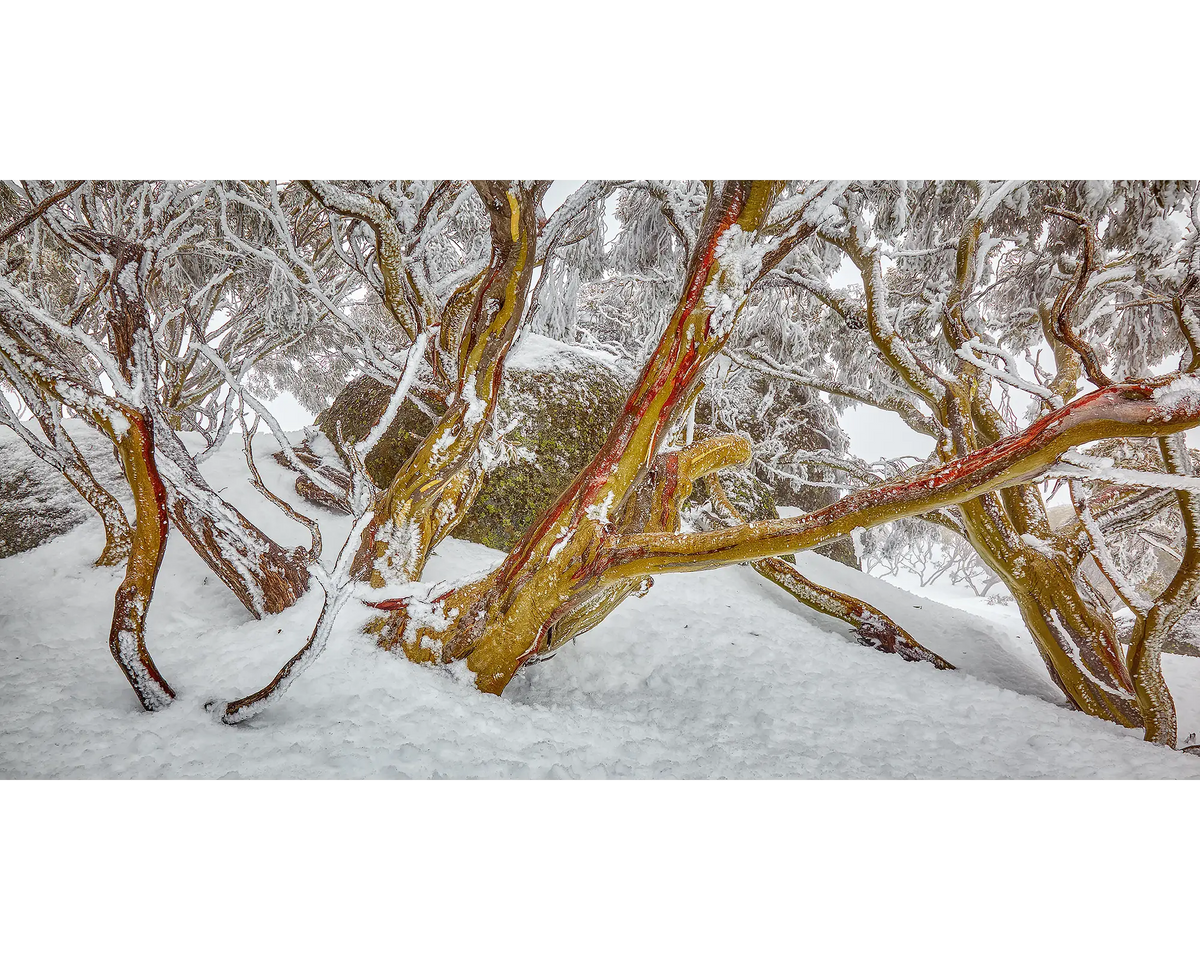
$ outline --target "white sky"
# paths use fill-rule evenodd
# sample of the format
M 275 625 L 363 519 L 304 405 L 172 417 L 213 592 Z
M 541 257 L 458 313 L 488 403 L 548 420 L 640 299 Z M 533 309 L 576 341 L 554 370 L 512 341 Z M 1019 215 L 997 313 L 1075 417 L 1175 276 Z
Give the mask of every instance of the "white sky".
M 305 409 L 290 392 L 285 391 L 273 400 L 265 401 L 267 407 L 276 418 L 285 431 L 295 431 L 312 424 L 315 416 Z

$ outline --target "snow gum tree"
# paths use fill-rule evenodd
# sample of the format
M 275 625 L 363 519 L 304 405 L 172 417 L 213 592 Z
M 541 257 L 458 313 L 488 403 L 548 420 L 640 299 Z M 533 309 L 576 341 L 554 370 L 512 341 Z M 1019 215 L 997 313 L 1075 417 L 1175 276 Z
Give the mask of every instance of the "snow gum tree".
M 596 457 L 493 572 L 464 584 L 417 584 L 389 574 L 386 545 L 376 551 L 375 592 L 363 596 L 383 613 L 371 628 L 381 645 L 422 663 L 463 664 L 481 691 L 500 692 L 519 668 L 592 626 L 629 594 L 645 589 L 656 572 L 702 569 L 812 548 L 856 529 L 963 504 L 979 515 L 980 543 L 988 546 L 995 531 L 984 525 L 990 509 L 1011 499 L 1022 504 L 1028 485 L 1075 445 L 1106 437 L 1164 437 L 1194 424 L 1199 414 L 1191 372 L 1104 386 L 1068 402 L 1057 403 L 1022 430 L 1002 432 L 991 417 L 968 435 L 961 417 L 972 402 L 939 384 L 896 336 L 878 335 L 902 369 L 936 401 L 947 426 L 910 404 L 905 413 L 934 432 L 944 453 L 943 466 L 861 490 L 807 517 L 763 521 L 692 533 L 678 532 L 679 502 L 696 481 L 720 469 L 746 462 L 751 452 L 744 438 L 720 435 L 677 450 L 664 446 L 703 383 L 703 373 L 724 346 L 760 280 L 812 237 L 836 238 L 868 274 L 867 329 L 880 326 L 879 250 L 867 248 L 845 203 L 847 184 L 710 183 L 704 211 L 689 248 L 677 302 L 619 418 Z M 1133 725 L 1141 722 L 1137 695 L 1112 635 L 1095 626 L 1094 607 L 1084 603 L 1070 570 L 1047 558 L 1036 569 L 1051 585 L 1052 600 L 1028 597 L 1027 617 L 1048 625 L 1041 636 L 1082 637 L 1088 651 L 1061 643 L 1047 658 L 1078 704 L 1093 713 Z M 968 249 L 956 257 L 959 303 L 972 255 Z M 512 225 L 509 235 L 519 245 L 520 228 Z
M 367 630 L 376 644 L 416 662 L 447 665 L 487 693 L 501 693 L 519 670 L 595 626 L 623 600 L 652 588 L 653 575 L 748 563 L 804 603 L 851 623 L 863 642 L 908 658 L 951 666 L 871 606 L 813 583 L 778 557 L 918 516 L 959 533 L 1013 593 L 1051 675 L 1074 706 L 1174 745 L 1174 717 L 1159 655 L 1199 590 L 1194 466 L 1178 435 L 1200 422 L 1195 311 L 1199 215 L 1194 184 L 890 183 L 754 181 L 590 181 L 545 217 L 546 181 L 323 181 L 130 184 L 82 181 L 7 185 L 5 272 L 0 278 L 0 361 L 5 379 L 39 423 L 41 438 L 7 405 L 0 416 L 88 497 L 88 479 L 58 424 L 66 408 L 114 440 L 137 511 L 132 523 L 92 490 L 111 542 L 105 553 L 128 558 L 112 624 L 112 651 L 148 710 L 173 697 L 146 650 L 144 619 L 168 532 L 173 525 L 257 616 L 285 608 L 315 579 L 326 599 L 310 638 L 266 688 L 211 708 L 224 722 L 239 722 L 267 707 L 321 651 L 339 609 L 354 599 L 377 611 Z M 597 454 L 491 571 L 457 584 L 421 581 L 430 552 L 462 521 L 488 472 L 507 454 L 497 401 L 509 352 L 527 328 L 610 348 L 641 370 Z M 290 442 L 255 390 L 294 387 L 317 407 L 353 375 L 371 377 L 392 395 L 367 437 L 352 442 L 326 423 L 331 448 Z M 731 362 L 789 385 L 769 397 L 778 418 L 803 417 L 828 440 L 816 450 L 788 451 L 799 431 L 778 423 L 758 439 L 693 422 L 700 392 L 731 376 Z M 252 481 L 271 501 L 314 531 L 311 549 L 278 546 L 206 485 L 201 468 L 240 422 Z M 1150 599 L 1127 590 L 1104 539 L 1170 509 L 1185 520 L 1178 573 Z M 261 422 L 270 428 L 305 492 L 356 519 L 333 566 L 321 566 L 319 529 L 264 487 L 248 439 Z M 863 402 L 896 414 L 935 445 L 927 461 L 867 465 L 851 457 L 832 412 Z M 846 492 L 802 516 L 746 520 L 716 475 L 752 463 L 770 475 Z M 429 429 L 386 489 L 377 489 L 361 464 L 407 402 L 429 411 Z M 1113 439 L 1158 448 L 1162 469 L 1116 480 L 1078 446 Z M 1136 623 L 1124 653 L 1109 611 L 1079 569 L 1089 556 L 1130 602 Z M 1076 521 L 1054 530 L 1037 480 L 1047 474 L 1070 477 Z M 713 521 L 698 529 L 682 519 L 683 502 L 703 483 Z M 613 193 L 621 229 L 611 245 L 601 240 Z M 836 289 L 831 276 L 848 263 L 861 282 Z M 298 357 L 325 374 L 298 384 Z M 1033 401 L 1020 417 L 1011 404 L 1014 391 Z M 186 430 L 203 439 L 196 454 L 179 437 Z
M 1024 422 L 1068 408 L 1085 381 L 1092 389 L 1112 389 L 1115 376 L 1145 376 L 1167 362 L 1186 380 L 1196 369 L 1196 190 L 1191 183 L 903 182 L 855 185 L 844 197 L 845 219 L 822 230 L 820 248 L 781 277 L 808 298 L 815 316 L 844 334 L 839 351 L 799 352 L 793 363 L 749 347 L 741 357 L 747 364 L 853 403 L 864 403 L 897 414 L 914 430 L 934 439 L 933 462 L 947 464 L 1024 432 L 1012 396 L 1023 392 L 1032 403 Z M 1075 707 L 1135 728 L 1145 724 L 1148 738 L 1175 745 L 1174 711 L 1158 666 L 1164 622 L 1175 623 L 1195 598 L 1194 572 L 1186 562 L 1153 617 L 1156 641 L 1139 641 L 1151 603 L 1134 601 L 1139 626 L 1127 654 L 1122 654 L 1111 612 L 1079 568 L 1092 555 L 1112 579 L 1117 573 L 1104 558 L 1104 528 L 1132 511 L 1142 522 L 1164 507 L 1162 497 L 1106 497 L 1064 529 L 1052 530 L 1043 494 L 1035 483 L 1022 483 L 969 500 L 950 513 L 925 514 L 964 537 L 1013 595 L 1052 678 Z M 844 257 L 861 278 L 857 289 L 835 290 L 830 281 L 831 267 Z M 1172 450 L 1170 473 L 1191 472 L 1181 439 L 1159 439 Z M 1142 474 L 1134 483 L 1171 485 L 1171 479 Z
M 145 645 L 144 622 L 170 526 L 174 526 L 256 617 L 286 609 L 308 587 L 307 554 L 275 543 L 207 485 L 193 457 L 175 432 L 187 420 L 209 438 L 209 451 L 228 435 L 231 406 L 212 395 L 221 382 L 210 377 L 202 388 L 192 376 L 198 346 L 214 338 L 229 362 L 247 364 L 282 341 L 277 331 L 213 322 L 216 305 L 223 302 L 236 313 L 240 301 L 266 295 L 266 279 L 241 272 L 223 251 L 215 219 L 217 190 L 211 185 L 135 184 L 78 181 L 53 189 L 31 182 L 7 189 L 26 198 L 29 209 L 4 231 L 5 240 L 22 239 L 25 246 L 0 278 L 0 361 L 6 381 L 30 408 L 43 432 L 42 439 L 18 422 L 15 428 L 39 455 L 59 468 L 104 519 L 107 540 L 101 562 L 126 564 L 126 578 L 117 591 L 110 647 L 146 709 L 168 704 L 174 694 L 155 667 Z M 63 406 L 109 437 L 117 449 L 135 506 L 132 530 L 115 496 L 100 487 L 61 425 Z M 207 413 L 211 428 L 196 422 Z

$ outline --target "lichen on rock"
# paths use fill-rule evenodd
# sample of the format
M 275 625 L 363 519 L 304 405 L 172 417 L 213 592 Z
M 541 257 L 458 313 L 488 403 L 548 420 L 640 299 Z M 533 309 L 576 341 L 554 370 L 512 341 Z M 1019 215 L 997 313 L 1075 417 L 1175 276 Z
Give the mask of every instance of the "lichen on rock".
M 440 418 L 446 411 L 446 404 L 437 398 L 423 399 L 420 406 L 410 397 L 405 400 L 388 430 L 366 457 L 363 464 L 376 485 L 386 488 L 415 449 L 437 422 L 430 414 Z M 336 438 L 336 427 L 339 423 L 345 441 L 357 443 L 366 438 L 386 409 L 392 394 L 391 388 L 368 376 L 362 376 L 345 386 L 329 408 L 317 416 L 314 424 L 332 440 Z
M 512 425 L 505 442 L 517 453 L 491 468 L 470 510 L 454 532 L 454 536 L 501 550 L 509 550 L 543 510 L 549 506 L 598 450 L 623 405 L 629 387 L 603 354 L 529 334 L 512 352 L 499 398 L 498 423 Z M 363 463 L 373 481 L 385 489 L 436 422 L 411 398 L 402 405 L 395 421 Z M 391 396 L 387 387 L 365 376 L 347 385 L 328 410 L 318 417 L 315 424 L 330 438 L 338 421 L 345 439 L 356 441 L 366 437 L 385 409 Z M 446 410 L 445 402 L 422 400 L 423 407 L 439 416 Z
M 520 369 L 510 372 L 500 397 L 501 416 L 520 418 L 508 440 L 533 456 L 515 457 L 489 473 L 469 513 L 455 533 L 459 537 L 501 550 L 510 550 L 543 510 L 549 507 L 599 449 L 626 399 L 626 389 L 610 370 L 578 358 L 560 368 Z

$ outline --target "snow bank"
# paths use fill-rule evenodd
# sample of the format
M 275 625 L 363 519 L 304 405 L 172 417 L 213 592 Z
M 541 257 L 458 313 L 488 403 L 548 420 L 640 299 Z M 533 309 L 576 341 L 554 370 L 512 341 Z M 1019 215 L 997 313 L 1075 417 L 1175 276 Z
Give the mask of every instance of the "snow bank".
M 205 700 L 243 695 L 267 681 L 303 642 L 321 605 L 319 589 L 286 613 L 256 622 L 174 533 L 147 624 L 149 647 L 180 699 L 160 714 L 144 714 L 107 651 L 108 619 L 120 573 L 89 568 L 103 537 L 98 522 L 89 522 L 39 548 L 0 562 L 0 776 L 23 777 L 1200 777 L 1199 759 L 1147 745 L 1137 735 L 1066 710 L 1012 621 L 995 621 L 922 598 L 816 556 L 802 557 L 805 572 L 832 585 L 857 590 L 963 669 L 943 673 L 859 646 L 841 625 L 809 612 L 747 568 L 660 577 L 647 598 L 628 601 L 600 627 L 517 679 L 502 699 L 483 695 L 443 671 L 420 667 L 376 649 L 354 632 L 364 614 L 348 605 L 321 660 L 296 681 L 281 704 L 236 729 L 217 724 L 202 710 Z M 212 485 L 285 544 L 307 543 L 304 530 L 265 504 L 248 485 L 239 447 L 232 442 L 202 467 Z M 497 553 L 469 542 L 448 541 L 431 563 L 427 579 L 456 578 L 494 563 Z M 291 476 L 272 460 L 273 439 L 256 440 L 263 478 L 276 492 L 291 497 Z M 329 549 L 335 551 L 350 520 L 320 515 Z

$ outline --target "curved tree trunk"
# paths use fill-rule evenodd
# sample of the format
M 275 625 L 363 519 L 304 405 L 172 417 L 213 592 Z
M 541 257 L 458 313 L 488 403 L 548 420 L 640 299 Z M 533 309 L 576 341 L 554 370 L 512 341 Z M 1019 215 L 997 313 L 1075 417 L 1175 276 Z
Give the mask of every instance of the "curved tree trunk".
M 453 365 L 456 395 L 450 397 L 445 415 L 414 451 L 375 506 L 375 521 L 366 529 L 354 565 L 354 575 L 376 586 L 419 579 L 431 551 L 464 519 L 484 481 L 489 456 L 487 431 L 491 430 L 508 353 L 520 328 L 537 256 L 538 206 L 548 183 L 524 184 L 479 180 L 474 184 L 490 216 L 491 260 L 483 275 L 461 289 L 459 298 L 470 310 L 449 304 L 439 339 L 429 346 L 439 366 Z
M 130 411 L 126 415 L 128 426 L 123 433 L 113 430 L 112 436 L 117 444 L 126 476 L 134 495 L 136 516 L 133 539 L 124 579 L 116 591 L 109 647 L 145 710 L 152 711 L 167 706 L 174 698 L 174 692 L 153 663 L 145 642 L 145 619 L 165 550 L 168 532 L 166 491 L 155 466 L 153 436 L 143 417 Z
M 855 530 L 973 500 L 1035 479 L 1072 446 L 1110 436 L 1164 436 L 1200 423 L 1200 380 L 1177 376 L 1115 385 L 1087 395 L 1037 420 L 1025 430 L 953 459 L 927 474 L 859 491 L 806 517 L 763 521 L 705 533 L 622 532 L 608 515 L 620 515 L 626 500 L 652 462 L 658 445 L 690 401 L 699 375 L 727 338 L 741 303 L 712 293 L 724 289 L 726 270 L 745 271 L 745 243 L 767 219 L 772 189 L 764 184 L 726 184 L 709 205 L 687 276 L 682 299 L 620 417 L 594 460 L 531 528 L 497 570 L 470 584 L 430 588 L 425 594 L 377 604 L 391 612 L 379 632 L 382 646 L 401 649 L 411 660 L 447 663 L 465 659 L 479 689 L 499 693 L 523 663 L 544 653 L 557 621 L 607 606 L 604 595 L 613 596 L 659 572 L 705 569 L 813 548 Z M 1115 651 L 1115 639 L 1100 632 L 1066 569 L 1036 560 L 1031 575 L 1045 578 L 1048 598 L 1065 606 L 1062 611 L 1026 600 L 1024 611 L 1056 674 L 1081 708 L 1127 725 L 1140 725 L 1133 688 Z M 736 248 L 724 235 L 737 225 Z M 715 307 L 730 311 L 714 324 Z
M 283 611 L 295 603 L 309 588 L 308 555 L 303 548 L 286 549 L 264 534 L 239 511 L 216 493 L 204 479 L 189 453 L 163 419 L 156 417 L 154 425 L 159 455 L 158 462 L 166 483 L 168 507 L 172 521 L 196 552 L 256 619 Z
M 985 564 L 994 571 L 1014 597 L 1023 620 L 1051 678 L 1075 709 L 1130 727 L 1142 727 L 1142 719 L 1131 677 L 1120 651 L 1115 624 L 1102 602 L 1078 572 L 1078 562 L 1064 551 L 1050 534 L 1039 495 L 1022 483 L 998 495 L 982 497 L 961 507 L 967 538 Z
M 538 653 L 557 619 L 625 581 L 640 582 L 657 573 L 707 569 L 812 548 L 853 530 L 970 501 L 988 493 L 1026 482 L 1050 466 L 1069 447 L 1106 436 L 1146 436 L 1179 431 L 1200 423 L 1200 382 L 1175 377 L 1113 386 L 1083 397 L 1016 434 L 923 475 L 856 492 L 828 508 L 804 517 L 762 521 L 717 531 L 689 534 L 653 533 L 619 534 L 599 511 L 575 528 L 562 525 L 561 504 L 536 527 L 551 531 L 530 542 L 532 535 L 496 571 L 475 582 L 379 606 L 395 610 L 388 637 L 413 660 L 444 662 L 465 659 L 480 690 L 499 693 L 523 663 Z M 1048 654 L 1057 672 L 1069 678 L 1085 709 L 1125 725 L 1141 726 L 1131 685 L 1107 684 L 1104 672 L 1120 673 L 1108 656 L 1094 664 L 1082 656 L 1077 664 L 1065 637 L 1086 637 L 1104 657 L 1106 638 L 1090 633 L 1095 623 L 1078 598 L 1072 579 L 1055 563 L 1037 563 L 1030 576 L 1071 612 L 1033 603 L 1024 611 L 1033 623 L 1043 622 Z
M 86 459 L 61 423 L 61 404 L 48 399 L 25 378 L 8 358 L 0 353 L 0 368 L 39 424 L 45 438 L 44 442 L 23 425 L 6 403 L 0 401 L 0 422 L 5 422 L 23 439 L 31 452 L 60 473 L 98 514 L 105 528 L 105 545 L 94 566 L 100 567 L 122 565 L 127 560 L 132 542 L 131 530 L 123 509 L 115 497 L 97 481 Z
M 159 366 L 146 312 L 142 283 L 153 255 L 142 246 L 78 227 L 72 234 L 78 243 L 112 258 L 110 276 L 121 280 L 109 283 L 112 352 L 129 387 L 140 385 L 139 415 L 154 435 L 150 454 L 156 457 L 157 474 L 167 491 L 169 513 L 189 542 L 255 617 L 278 612 L 293 604 L 309 585 L 304 550 L 288 551 L 274 542 L 210 488 L 170 425 L 150 385 L 157 383 Z M 16 289 L 5 283 L 0 290 L 0 325 L 7 333 L 5 357 L 47 396 L 74 409 L 103 432 L 112 434 L 105 422 L 108 401 L 70 375 L 70 367 L 53 355 L 53 328 L 39 318 L 39 310 Z M 49 349 L 38 349 L 44 341 L 52 345 Z
M 1186 537 L 1186 546 L 1179 568 L 1168 585 L 1148 611 L 1135 610 L 1135 624 L 1127 654 L 1127 659 L 1134 687 L 1146 721 L 1146 740 L 1174 748 L 1177 744 L 1178 728 L 1175 705 L 1161 669 L 1162 652 L 1171 633 L 1193 606 L 1200 591 L 1200 493 L 1180 490 L 1177 495 Z M 1183 476 L 1192 475 L 1191 459 L 1182 435 L 1159 440 L 1163 461 L 1170 473 Z
M 1024 621 L 1053 679 L 1074 706 L 1086 713 L 1133 728 L 1143 726 L 1143 718 L 1131 678 L 1118 644 L 1115 627 L 1110 617 L 1105 617 L 1094 601 L 1083 596 L 1076 581 L 1059 558 L 1049 559 L 1032 551 L 1024 559 L 1018 576 L 1010 568 L 997 571 L 1016 600 Z
M 68 465 L 63 474 L 100 517 L 105 531 L 105 545 L 93 565 L 97 567 L 118 566 L 126 562 L 132 547 L 133 534 L 123 509 L 115 497 L 98 482 L 85 463 L 80 465 Z
M 44 401 L 36 405 L 29 404 L 30 397 L 26 399 L 45 434 L 61 458 L 61 472 L 81 496 L 99 515 L 105 530 L 105 546 L 93 565 L 97 567 L 118 566 L 127 561 L 132 545 L 132 532 L 123 508 L 114 495 L 97 481 L 87 461 L 58 419 L 59 410 L 50 410 Z
M 168 531 L 166 493 L 155 464 L 152 430 L 140 410 L 107 396 L 71 377 L 31 346 L 29 329 L 19 322 L 28 317 L 22 297 L 0 277 L 0 355 L 29 384 L 33 384 L 47 396 L 75 408 L 116 444 L 136 505 L 136 519 L 124 578 L 116 592 L 109 638 L 109 649 L 146 710 L 156 710 L 169 704 L 175 695 L 154 664 L 145 643 L 145 619 L 166 545 Z
M 289 551 L 274 542 L 210 488 L 174 431 L 153 390 L 148 390 L 144 405 L 159 455 L 158 466 L 166 486 L 169 511 L 177 527 L 200 556 L 256 618 L 280 612 L 295 603 L 308 587 L 307 556 L 302 548 Z M 159 365 L 147 317 L 142 277 L 149 273 L 145 260 L 152 255 L 142 246 L 92 232 L 76 230 L 76 238 L 114 258 L 111 276 L 124 278 L 119 282 L 109 282 L 114 352 L 128 383 L 156 384 Z

